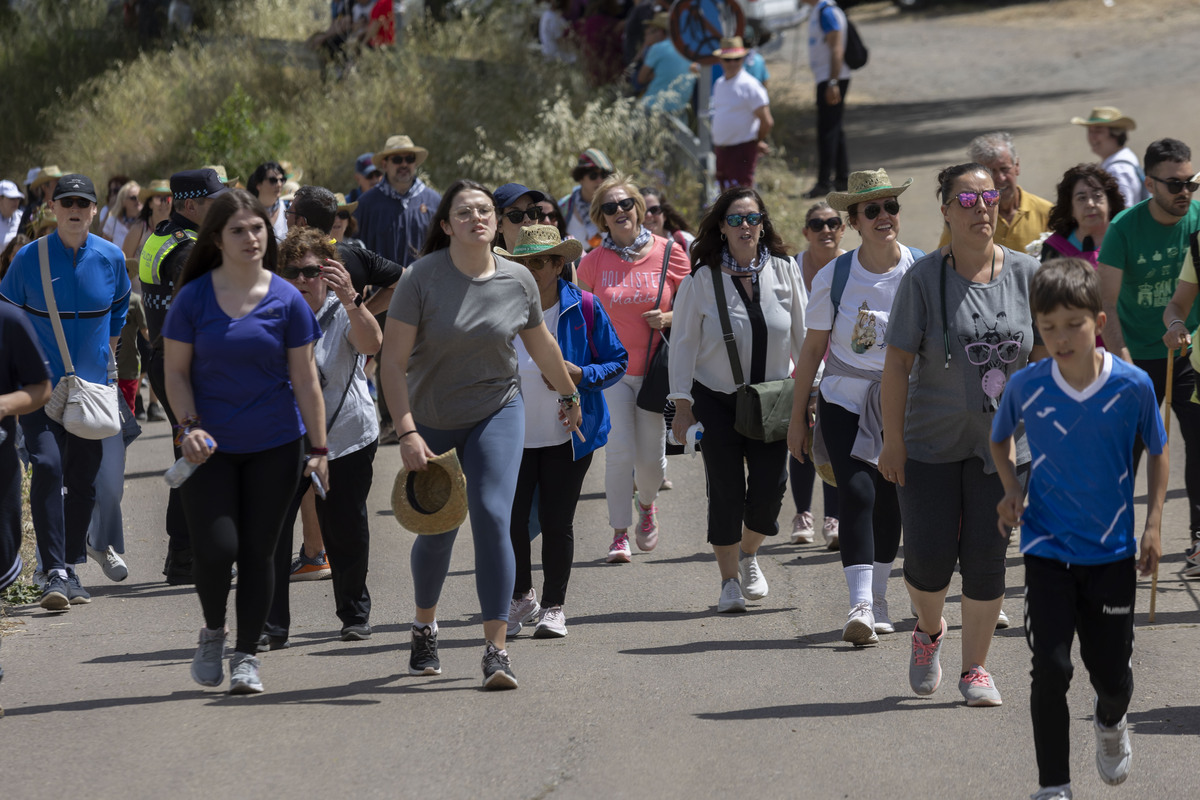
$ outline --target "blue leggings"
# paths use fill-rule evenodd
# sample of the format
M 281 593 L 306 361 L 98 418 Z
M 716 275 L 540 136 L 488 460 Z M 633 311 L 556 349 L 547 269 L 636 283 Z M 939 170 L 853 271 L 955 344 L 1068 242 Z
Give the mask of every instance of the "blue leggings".
M 507 620 L 515 579 L 515 561 L 509 532 L 512 505 L 523 452 L 525 418 L 522 398 L 518 394 L 512 401 L 472 427 L 452 430 L 432 429 L 418 423 L 417 428 L 431 450 L 438 454 L 456 448 L 466 479 L 470 522 L 474 542 L 476 587 L 484 621 Z M 416 537 L 410 557 L 416 607 L 431 608 L 437 605 L 449 568 L 453 546 L 458 530 L 442 534 Z

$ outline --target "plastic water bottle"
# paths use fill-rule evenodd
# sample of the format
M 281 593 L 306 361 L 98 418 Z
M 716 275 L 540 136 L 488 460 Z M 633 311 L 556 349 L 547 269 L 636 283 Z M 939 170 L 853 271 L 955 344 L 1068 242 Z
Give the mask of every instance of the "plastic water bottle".
M 201 465 L 189 461 L 184 457 L 180 457 L 164 474 L 164 480 L 170 488 L 179 488 L 195 471 Z M 215 447 L 215 443 L 210 439 L 206 439 L 206 442 L 210 448 Z
M 8 437 L 8 432 L 0 428 L 0 444 L 4 443 Z
M 694 456 L 696 452 L 696 445 L 703 439 L 704 425 L 698 422 L 690 426 L 686 434 L 686 442 L 681 442 L 677 441 L 674 435 L 673 429 L 669 429 L 667 433 L 668 441 L 673 445 L 683 445 L 685 454 L 691 454 Z

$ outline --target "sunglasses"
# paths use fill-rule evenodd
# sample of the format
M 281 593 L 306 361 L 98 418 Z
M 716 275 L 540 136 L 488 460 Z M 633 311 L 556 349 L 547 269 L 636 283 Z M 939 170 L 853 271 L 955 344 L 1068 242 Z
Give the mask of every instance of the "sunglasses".
M 415 154 L 408 154 L 404 155 L 393 155 L 387 160 L 394 165 L 402 165 L 406 164 L 411 165 L 416 163 L 417 157 Z
M 634 208 L 635 204 L 634 198 L 625 198 L 620 201 L 608 202 L 601 204 L 600 209 L 603 214 L 611 216 L 616 214 L 618 210 L 626 212 Z
M 956 195 L 957 201 L 962 208 L 969 209 L 973 207 L 978 203 L 979 199 L 983 200 L 985 206 L 991 207 L 996 205 L 1001 195 L 1001 191 L 996 189 L 979 192 L 961 192 Z
M 319 277 L 322 273 L 322 268 L 318 266 L 294 267 L 296 266 L 285 266 L 280 268 L 279 273 L 284 279 L 295 279 L 301 275 L 308 279 Z
M 645 212 L 647 216 L 652 215 L 656 215 L 661 214 L 663 211 L 661 204 L 647 207 Z
M 263 179 L 265 183 L 269 183 L 273 185 L 280 185 L 286 181 L 283 177 L 274 176 Z
M 1179 194 L 1185 190 L 1192 193 L 1196 192 L 1200 187 L 1200 183 L 1193 181 L 1185 181 L 1178 179 L 1161 179 L 1152 175 L 1151 174 L 1150 178 L 1159 183 L 1165 185 L 1169 193 L 1174 194 Z
M 843 223 L 839 216 L 825 219 L 817 218 L 810 219 L 807 224 L 808 229 L 817 234 L 826 228 L 831 231 L 841 228 Z
M 890 199 L 881 204 L 869 204 L 864 207 L 863 212 L 864 217 L 868 220 L 875 220 L 881 213 L 885 211 L 890 215 L 894 216 L 898 214 L 900 210 L 900 205 L 895 199 Z
M 537 256 L 523 259 L 525 265 L 532 270 L 540 270 L 548 266 L 555 267 L 555 256 Z
M 581 176 L 593 181 L 607 178 L 611 173 L 599 170 L 592 170 Z
M 91 200 L 79 197 L 65 197 L 57 201 L 62 207 L 68 209 L 77 207 L 81 209 L 87 209 L 93 204 Z
M 752 227 L 759 225 L 767 215 L 764 213 L 758 213 L 757 212 L 744 215 L 738 214 L 733 214 L 726 216 L 725 221 L 728 226 L 732 228 L 737 228 L 742 226 L 743 222 L 747 223 Z
M 543 220 L 549 218 L 549 214 L 536 206 L 531 206 L 524 210 L 515 210 L 506 212 L 501 215 L 513 224 L 519 224 L 525 219 L 532 221 Z
M 339 211 L 336 216 L 339 219 L 347 221 L 351 218 L 350 212 L 343 211 Z

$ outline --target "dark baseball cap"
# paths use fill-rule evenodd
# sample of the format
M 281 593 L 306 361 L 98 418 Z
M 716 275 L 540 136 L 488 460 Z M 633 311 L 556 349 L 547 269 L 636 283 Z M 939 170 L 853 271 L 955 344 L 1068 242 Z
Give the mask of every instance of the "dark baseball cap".
M 52 200 L 58 200 L 65 197 L 78 197 L 97 203 L 97 198 L 93 182 L 87 176 L 80 174 L 68 174 L 60 177 L 52 196 Z
M 355 168 L 356 172 L 365 177 L 380 171 L 378 167 L 374 164 L 373 157 L 373 153 L 368 152 L 359 156 L 356 161 Z
M 549 199 L 544 193 L 529 188 L 519 183 L 508 183 L 499 187 L 493 192 L 496 208 L 498 212 L 510 206 L 522 196 L 530 195 L 534 203 Z
M 222 194 L 228 190 L 216 171 L 210 168 L 204 168 L 193 170 L 186 170 L 173 174 L 170 179 L 171 192 L 176 200 L 194 199 L 212 197 Z

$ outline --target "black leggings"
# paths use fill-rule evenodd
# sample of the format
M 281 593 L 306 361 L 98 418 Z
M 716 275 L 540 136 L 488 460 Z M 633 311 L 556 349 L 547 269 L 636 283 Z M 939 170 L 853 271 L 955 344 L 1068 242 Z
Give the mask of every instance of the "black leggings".
M 168 540 L 168 549 L 173 550 L 185 550 L 190 546 L 185 514 L 183 508 L 179 489 L 169 489 L 165 524 Z M 164 355 L 160 350 L 154 349 L 147 365 L 147 374 L 151 385 L 171 425 L 177 425 L 178 421 L 169 403 L 165 389 L 164 366 Z M 183 455 L 179 446 L 173 446 L 174 457 L 178 459 Z
M 274 581 L 272 558 L 286 509 L 294 496 L 301 473 L 302 439 L 260 452 L 239 454 L 217 450 L 180 488 L 192 546 L 195 583 L 208 629 L 220 629 L 225 626 L 232 565 L 236 562 L 238 573 L 236 604 L 237 628 L 236 651 L 254 654 L 271 604 Z
M 874 562 L 890 563 L 897 557 L 901 533 L 901 519 L 895 485 L 883 479 L 875 467 L 850 456 L 858 433 L 859 416 L 836 404 L 818 397 L 821 431 L 837 483 L 840 504 L 839 529 L 840 552 L 843 566 L 870 565 Z
M 811 512 L 814 486 L 814 482 L 817 478 L 815 464 L 811 456 L 802 462 L 789 455 L 789 473 L 792 498 L 796 508 L 796 513 Z M 822 481 L 824 518 L 839 518 L 839 505 L 837 488 Z
M 1178 430 L 1184 441 L 1184 478 L 1189 510 L 1189 527 L 1193 533 L 1200 532 L 1200 406 L 1191 400 L 1197 384 L 1195 372 L 1191 365 L 1189 354 L 1185 352 L 1176 358 L 1173 373 L 1173 392 L 1171 408 L 1178 419 Z M 1153 383 L 1157 403 L 1161 405 L 1165 395 L 1167 358 L 1135 361 L 1134 364 L 1147 372 Z M 1139 436 L 1135 444 L 1134 455 L 1136 472 L 1144 446 Z
M 571 441 L 557 446 L 524 449 L 515 491 L 510 526 L 510 533 L 516 565 L 513 599 L 524 596 L 533 586 L 531 559 L 532 544 L 529 537 L 529 521 L 535 489 L 538 495 L 538 515 L 541 527 L 543 580 L 542 605 L 547 607 L 564 604 L 574 553 L 573 520 L 584 479 L 592 461 L 592 452 L 578 460 L 574 460 Z

